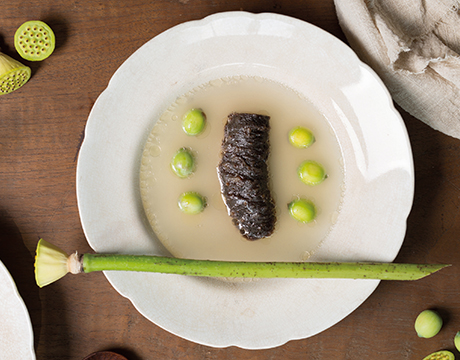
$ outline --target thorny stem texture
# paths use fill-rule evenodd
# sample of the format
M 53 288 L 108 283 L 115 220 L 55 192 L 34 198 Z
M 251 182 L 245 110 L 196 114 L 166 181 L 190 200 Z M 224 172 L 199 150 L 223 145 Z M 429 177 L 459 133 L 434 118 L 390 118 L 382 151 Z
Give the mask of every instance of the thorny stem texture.
M 399 280 L 416 280 L 429 275 L 449 265 L 437 264 L 406 264 L 359 262 L 320 262 L 238 262 L 180 259 L 167 257 L 140 255 L 96 254 L 85 254 L 82 258 L 83 269 L 85 273 L 96 271 L 108 271 L 112 270 L 125 271 L 153 272 L 194 276 L 215 277 L 269 278 L 318 278 Z

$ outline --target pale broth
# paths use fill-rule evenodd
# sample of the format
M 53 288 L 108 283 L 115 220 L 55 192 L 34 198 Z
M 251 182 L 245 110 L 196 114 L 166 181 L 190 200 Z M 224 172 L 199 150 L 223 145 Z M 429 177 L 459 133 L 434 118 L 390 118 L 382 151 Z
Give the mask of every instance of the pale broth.
M 343 190 L 343 171 L 341 151 L 334 132 L 324 116 L 306 99 L 287 87 L 265 79 L 249 77 L 232 77 L 215 80 L 201 86 L 178 98 L 163 114 L 154 126 L 147 140 L 141 160 L 140 181 L 141 195 L 147 217 L 158 238 L 174 256 L 184 258 L 249 261 L 298 261 L 307 260 L 326 238 L 339 215 Z M 230 112 L 243 112 L 256 113 L 270 116 L 270 153 L 268 164 L 271 176 L 271 191 L 276 204 L 277 221 L 274 234 L 270 237 L 254 241 L 244 239 L 232 222 L 222 198 L 217 169 L 220 158 L 224 124 Z M 178 178 L 170 168 L 170 162 L 175 152 L 183 146 L 191 149 L 196 159 L 196 168 L 193 175 L 185 179 Z M 315 160 L 323 165 L 328 175 L 324 183 L 311 187 L 301 182 L 297 176 L 297 168 L 303 160 Z M 298 197 L 309 199 L 315 203 L 318 211 L 317 218 L 310 224 L 297 223 L 288 213 L 288 203 Z M 181 118 L 190 108 L 201 108 L 206 114 L 207 124 L 203 133 L 197 136 L 186 136 L 181 127 Z M 187 191 L 196 191 L 207 198 L 207 206 L 203 212 L 197 215 L 182 214 L 177 204 L 178 195 Z M 316 140 L 308 149 L 296 149 L 288 142 L 288 133 L 295 126 L 305 126 L 314 133 Z

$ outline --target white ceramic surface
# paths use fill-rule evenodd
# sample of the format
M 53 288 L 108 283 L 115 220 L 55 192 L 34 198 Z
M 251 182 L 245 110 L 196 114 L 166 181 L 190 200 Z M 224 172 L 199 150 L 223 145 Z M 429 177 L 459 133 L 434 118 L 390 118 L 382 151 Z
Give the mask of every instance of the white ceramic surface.
M 35 360 L 35 354 L 33 344 L 33 331 L 28 311 L 23 301 L 18 292 L 15 284 L 10 274 L 2 262 L 0 262 L 0 360 Z
M 343 205 L 335 227 L 311 261 L 393 261 L 402 245 L 413 197 L 414 179 L 411 151 L 405 127 L 381 81 L 344 43 L 319 28 L 299 20 L 275 14 L 253 14 L 242 12 L 214 14 L 202 20 L 181 24 L 157 36 L 136 51 L 115 73 L 108 86 L 95 103 L 88 120 L 84 142 L 78 159 L 77 180 L 78 203 L 84 231 L 91 246 L 98 252 L 110 252 L 166 255 L 166 251 L 154 235 L 144 215 L 139 192 L 139 169 L 142 147 L 158 116 L 180 95 L 205 82 L 227 76 L 244 75 L 259 76 L 283 83 L 303 94 L 327 117 L 338 137 L 344 158 L 345 184 Z M 374 290 L 379 282 L 374 280 L 267 280 L 239 284 L 172 275 L 118 272 L 106 272 L 107 279 L 123 295 L 129 298 L 143 315 L 162 328 L 188 340 L 214 347 L 238 346 L 249 350 L 274 347 L 293 339 L 310 337 L 334 325 L 358 307 Z

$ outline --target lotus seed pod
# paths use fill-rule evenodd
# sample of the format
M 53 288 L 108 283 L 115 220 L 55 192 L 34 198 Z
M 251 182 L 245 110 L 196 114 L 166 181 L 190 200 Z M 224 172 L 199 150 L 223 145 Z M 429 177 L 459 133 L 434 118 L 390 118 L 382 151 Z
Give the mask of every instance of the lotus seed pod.
M 315 219 L 316 215 L 316 210 L 315 205 L 311 201 L 303 199 L 297 199 L 288 204 L 288 209 L 291 217 L 300 222 L 305 223 L 309 223 Z
M 206 205 L 206 199 L 199 194 L 195 192 L 185 192 L 179 197 L 178 204 L 179 207 L 184 213 L 193 215 L 201 213 L 204 209 Z
M 17 61 L 6 55 L 0 52 L 0 95 L 8 94 L 24 85 L 29 79 L 31 75 L 31 69 Z
M 37 246 L 35 262 L 35 276 L 36 282 L 39 287 L 42 287 L 47 285 L 66 275 L 68 271 L 67 262 L 68 255 L 65 252 L 54 245 L 49 243 L 42 239 L 40 239 Z
M 313 144 L 315 142 L 315 138 L 313 134 L 309 129 L 299 126 L 294 128 L 290 131 L 288 136 L 289 140 L 289 141 L 294 147 L 299 148 L 306 148 Z
M 36 20 L 28 21 L 21 25 L 17 30 L 14 37 L 14 44 L 17 51 L 22 58 L 31 61 L 42 61 L 51 55 L 55 47 L 55 36 L 53 31 L 46 23 Z
M 436 311 L 432 310 L 425 310 L 420 313 L 416 319 L 415 324 L 415 329 L 419 337 L 424 338 L 430 338 L 434 336 L 439 333 L 443 324 L 442 318 L 440 316 Z
M 195 168 L 195 164 L 194 157 L 192 153 L 188 148 L 182 148 L 176 152 L 171 161 L 171 167 L 173 171 L 178 177 L 182 178 L 186 178 L 190 176 L 193 172 Z
M 431 354 L 424 358 L 423 360 L 455 360 L 454 354 L 452 352 L 445 350 L 441 351 L 438 351 Z
M 308 160 L 310 161 L 305 161 L 301 163 L 297 170 L 298 176 L 302 182 L 308 185 L 314 186 L 319 184 L 326 179 L 327 175 L 322 165 L 314 161 Z
M 206 122 L 206 116 L 201 109 L 191 109 L 183 116 L 182 123 L 182 127 L 184 131 L 187 135 L 195 136 L 200 134 L 204 130 Z
M 454 343 L 456 348 L 460 353 L 460 331 L 459 331 L 454 338 Z

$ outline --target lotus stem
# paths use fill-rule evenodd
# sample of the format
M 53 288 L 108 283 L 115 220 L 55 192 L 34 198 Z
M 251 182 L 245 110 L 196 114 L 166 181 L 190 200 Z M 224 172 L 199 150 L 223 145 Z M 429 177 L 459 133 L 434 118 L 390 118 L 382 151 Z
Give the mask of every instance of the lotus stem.
M 36 279 L 38 286 L 42 287 L 56 281 L 69 272 L 76 274 L 98 271 L 126 271 L 149 272 L 207 277 L 254 278 L 323 278 L 346 279 L 408 280 L 418 280 L 451 265 L 441 264 L 405 264 L 362 262 L 244 262 L 197 260 L 144 255 L 100 254 L 85 254 L 80 256 L 76 253 L 67 257 L 63 251 L 41 239 L 38 244 L 35 268 Z M 55 258 L 56 263 L 52 264 L 51 258 Z M 45 260 L 41 259 L 41 255 L 45 255 Z M 55 277 L 51 276 L 51 272 L 55 272 Z M 49 254 L 54 251 L 55 256 Z

